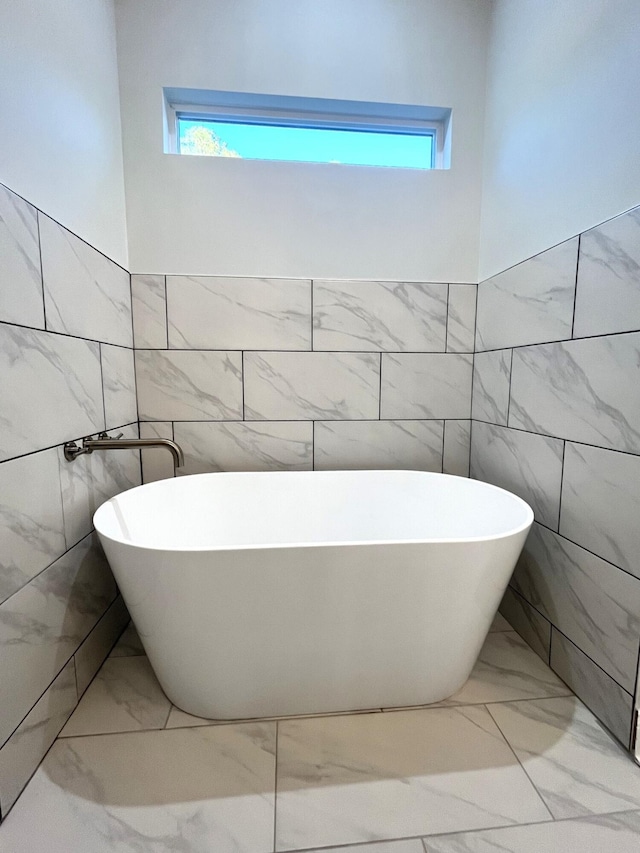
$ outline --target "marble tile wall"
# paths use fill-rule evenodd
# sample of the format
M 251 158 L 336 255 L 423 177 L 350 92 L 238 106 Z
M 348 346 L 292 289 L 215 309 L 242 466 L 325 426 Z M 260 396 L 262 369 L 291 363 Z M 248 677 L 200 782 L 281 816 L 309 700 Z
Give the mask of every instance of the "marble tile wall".
M 509 621 L 625 745 L 629 744 L 640 637 L 640 341 L 640 208 L 636 208 L 479 284 L 472 412 L 471 475 L 510 489 L 530 502 L 537 519 L 500 609 Z
M 133 313 L 137 387 L 141 434 L 174 438 L 185 449 L 186 465 L 179 473 L 242 470 L 298 470 L 350 468 L 413 468 L 468 476 L 476 298 L 476 285 L 437 283 L 138 275 L 132 275 Z M 143 475 L 146 482 L 174 475 L 170 461 L 161 451 L 143 452 Z
M 141 482 L 140 455 L 132 450 L 79 457 L 72 465 L 64 460 L 62 443 L 107 429 L 137 437 L 138 424 L 133 347 L 130 274 L 8 189 L 0 185 L 0 817 L 4 816 L 52 743 L 129 619 L 92 528 L 92 514 L 102 501 Z

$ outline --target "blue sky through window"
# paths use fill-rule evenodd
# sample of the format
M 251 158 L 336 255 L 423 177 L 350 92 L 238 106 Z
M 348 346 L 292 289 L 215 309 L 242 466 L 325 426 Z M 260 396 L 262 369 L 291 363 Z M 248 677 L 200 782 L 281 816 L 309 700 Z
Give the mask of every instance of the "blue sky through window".
M 227 148 L 242 158 L 251 159 L 278 160 L 431 169 L 433 156 L 433 137 L 429 135 L 417 135 L 359 130 L 341 130 L 195 120 L 181 118 L 178 122 L 180 153 L 211 153 L 197 150 L 189 142 L 195 128 L 206 128 L 214 132 L 221 142 L 226 143 Z

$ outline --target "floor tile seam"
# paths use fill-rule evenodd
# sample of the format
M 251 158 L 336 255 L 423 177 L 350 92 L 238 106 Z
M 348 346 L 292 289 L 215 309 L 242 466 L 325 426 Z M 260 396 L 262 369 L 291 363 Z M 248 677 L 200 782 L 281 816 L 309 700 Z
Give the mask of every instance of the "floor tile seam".
M 344 844 L 333 844 L 302 848 L 293 848 L 279 853 L 307 853 L 311 850 L 325 850 L 329 851 L 338 850 L 353 851 L 357 853 L 358 849 L 368 845 L 378 845 L 408 841 L 421 841 L 425 849 L 426 853 L 430 853 L 426 843 L 431 839 L 445 838 L 462 834 L 469 835 L 504 830 L 543 826 L 553 826 L 559 824 L 583 821 L 601 817 L 615 817 L 621 815 L 637 813 L 640 815 L 640 808 L 633 808 L 607 812 L 590 813 L 585 815 L 564 817 L 538 821 L 513 822 L 490 827 L 481 827 L 473 829 L 453 830 L 446 832 L 398 837 L 352 842 Z
M 520 767 L 549 815 L 550 815 L 551 821 L 555 821 L 555 818 L 540 791 L 527 771 L 524 766 L 512 745 L 502 730 L 487 704 L 484 707 L 489 714 L 505 743 L 508 747 Z
M 78 737 L 96 737 L 120 734 L 140 734 L 145 732 L 162 731 L 175 731 L 196 728 L 218 728 L 232 726 L 252 725 L 258 723 L 274 722 L 278 723 L 299 722 L 334 719 L 346 717 L 364 717 L 376 714 L 388 714 L 417 711 L 427 711 L 458 710 L 463 708 L 513 704 L 523 702 L 542 701 L 550 699 L 556 699 L 573 697 L 581 701 L 567 688 L 568 692 L 552 695 L 546 694 L 538 696 L 492 701 L 472 702 L 453 705 L 434 705 L 388 708 L 372 711 L 321 715 L 310 717 L 260 718 L 232 721 L 208 721 L 207 723 L 167 727 L 171 712 L 175 706 L 170 706 L 165 723 L 161 726 L 157 726 L 135 729 L 126 729 L 119 731 L 99 731 L 88 733 L 68 735 L 59 734 L 57 739 L 66 740 Z

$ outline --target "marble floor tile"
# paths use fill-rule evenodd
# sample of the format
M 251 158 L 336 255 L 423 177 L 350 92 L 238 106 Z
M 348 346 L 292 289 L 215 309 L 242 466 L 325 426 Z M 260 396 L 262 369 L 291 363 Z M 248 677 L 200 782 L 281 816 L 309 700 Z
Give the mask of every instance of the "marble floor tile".
M 133 622 L 130 622 L 118 640 L 111 653 L 110 657 L 124 657 L 141 655 L 145 654 L 144 648 Z
M 377 714 L 279 722 L 277 780 L 276 851 L 399 838 L 449 831 L 548 820 L 548 812 L 485 708 L 445 708 Z
M 438 838 L 425 839 L 426 853 L 579 853 L 636 853 L 640 848 L 640 812 L 629 812 L 620 814 L 607 815 L 538 824 L 534 825 L 451 835 Z
M 512 632 L 513 628 L 501 613 L 497 613 L 491 626 L 489 630 L 490 633 L 507 631 Z
M 304 853 L 424 853 L 424 847 L 420 839 L 405 839 L 403 840 L 382 842 L 344 847 L 341 847 L 305 849 Z
M 640 808 L 640 769 L 576 697 L 562 697 L 558 698 L 491 706 L 489 710 L 551 812 L 554 818 L 566 818 L 636 809 Z
M 0 850 L 16 853 L 207 853 L 269 853 L 273 848 L 275 753 L 275 724 L 265 723 L 63 739 L 55 744 L 0 829 Z
M 555 696 L 566 696 L 571 692 L 566 686 L 524 641 L 514 632 L 497 632 L 489 634 L 469 679 L 458 693 L 439 704 L 452 706 L 479 704 Z
M 82 698 L 76 709 L 61 733 L 61 737 L 164 728 L 172 704 L 162 691 L 146 657 L 108 658 Z

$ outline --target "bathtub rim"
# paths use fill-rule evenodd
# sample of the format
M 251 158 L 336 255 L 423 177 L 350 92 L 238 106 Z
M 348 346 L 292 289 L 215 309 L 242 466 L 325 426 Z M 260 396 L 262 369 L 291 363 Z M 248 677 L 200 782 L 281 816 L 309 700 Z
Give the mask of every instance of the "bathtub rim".
M 221 545 L 213 543 L 207 545 L 171 547 L 152 544 L 145 544 L 121 537 L 116 537 L 102 530 L 100 516 L 108 505 L 114 505 L 120 495 L 165 486 L 167 481 L 176 480 L 183 481 L 198 477 L 253 477 L 260 475 L 295 474 L 300 473 L 313 474 L 347 473 L 354 474 L 360 470 L 338 469 L 334 472 L 328 471 L 317 472 L 311 471 L 209 472 L 181 476 L 139 485 L 118 494 L 102 503 L 94 513 L 92 519 L 94 527 L 99 536 L 117 544 L 130 548 L 176 554 L 187 553 L 210 553 L 237 551 L 274 550 L 297 548 L 314 548 L 395 545 L 439 545 L 470 544 L 497 541 L 518 535 L 532 526 L 535 516 L 531 506 L 521 498 L 508 490 L 480 480 L 448 474 L 410 469 L 363 469 L 370 473 L 389 473 L 396 471 L 429 475 L 434 477 L 469 481 L 481 485 L 484 489 L 500 492 L 507 495 L 524 509 L 527 520 L 519 525 L 500 533 L 482 536 L 466 537 L 403 539 L 373 539 L 326 541 L 313 542 L 309 541 L 272 543 Z

